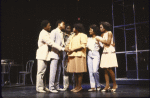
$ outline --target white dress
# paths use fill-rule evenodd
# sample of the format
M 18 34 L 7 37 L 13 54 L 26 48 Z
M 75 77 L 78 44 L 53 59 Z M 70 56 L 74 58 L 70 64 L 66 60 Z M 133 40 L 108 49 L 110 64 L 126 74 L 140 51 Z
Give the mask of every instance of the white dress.
M 113 45 L 107 46 L 104 44 L 104 48 L 103 53 L 101 59 L 100 66 L 101 68 L 105 68 L 118 67 L 118 64 L 116 55 L 115 51 L 115 47 L 111 46 Z M 112 32 L 110 31 L 106 32 L 103 36 L 103 39 L 108 40 L 108 32 Z M 112 45 L 113 43 L 113 38 L 112 36 L 111 43 Z

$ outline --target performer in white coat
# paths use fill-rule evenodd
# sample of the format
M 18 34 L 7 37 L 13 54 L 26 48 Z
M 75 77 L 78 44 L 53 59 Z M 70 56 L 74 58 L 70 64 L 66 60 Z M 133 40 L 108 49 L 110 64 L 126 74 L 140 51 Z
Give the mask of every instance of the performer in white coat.
M 59 50 L 55 48 L 51 48 L 51 54 L 49 55 L 52 55 L 51 59 L 50 68 L 49 83 L 49 88 L 50 92 L 57 93 L 59 89 L 60 92 L 61 91 L 65 91 L 66 90 L 59 87 L 59 83 L 61 71 L 62 63 L 61 65 L 62 55 L 63 55 L 61 51 L 60 53 Z M 55 43 L 55 44 L 59 45 L 63 47 L 65 45 L 64 42 L 63 34 L 62 30 L 66 29 L 65 28 L 65 22 L 62 20 L 58 20 L 56 23 L 57 28 L 55 28 L 55 29 L 51 31 L 50 35 L 50 39 L 54 41 Z
M 45 72 L 47 67 L 47 61 L 50 61 L 50 53 L 48 47 L 49 46 L 53 47 L 60 51 L 64 51 L 64 48 L 53 42 L 50 38 L 48 30 L 49 32 L 51 27 L 50 24 L 51 23 L 47 20 L 43 20 L 41 23 L 42 28 L 43 28 L 39 35 L 38 44 L 38 48 L 36 52 L 37 66 L 37 70 L 36 85 L 36 91 L 39 92 L 45 92 L 50 90 L 46 87 L 46 77 L 43 76 L 45 76 Z

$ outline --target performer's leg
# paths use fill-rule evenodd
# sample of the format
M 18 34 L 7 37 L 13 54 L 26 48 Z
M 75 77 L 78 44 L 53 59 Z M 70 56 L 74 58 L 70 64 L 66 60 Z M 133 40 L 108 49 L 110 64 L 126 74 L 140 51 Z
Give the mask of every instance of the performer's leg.
M 69 86 L 69 76 L 63 76 L 63 85 L 64 89 L 67 89 Z
M 64 77 L 65 73 L 65 64 L 66 52 L 64 50 L 63 53 L 62 63 L 63 73 L 62 71 Z
M 113 88 L 111 89 L 116 89 L 117 87 L 117 85 L 115 79 L 115 75 L 112 69 L 112 68 L 107 69 L 109 70 L 110 75 L 113 82 Z
M 89 73 L 90 83 L 91 88 L 95 88 L 95 80 L 93 74 L 93 59 L 88 56 L 87 58 L 88 66 Z
M 60 59 L 58 62 L 56 74 L 55 80 L 55 84 L 54 84 L 56 89 L 59 89 L 59 84 L 61 71 L 62 64 Z
M 105 77 L 106 85 L 104 89 L 105 90 L 107 90 L 109 87 L 109 78 L 107 69 L 104 69 L 105 73 L 104 75 Z
M 55 79 L 57 67 L 58 61 L 57 59 L 52 59 L 50 65 L 50 69 L 49 82 L 49 88 L 50 90 L 55 89 L 54 86 Z
M 44 89 L 44 85 L 43 80 L 47 66 L 47 62 L 42 60 L 37 60 L 37 71 L 36 84 L 36 89 L 37 91 L 42 90 Z
M 71 75 L 72 79 L 71 77 L 72 81 L 73 88 L 75 88 L 76 85 L 75 80 L 75 74 L 73 72 Z
M 77 82 L 77 88 L 72 92 L 80 92 L 78 91 L 82 90 L 81 84 L 82 84 L 83 73 L 77 73 L 78 81 L 77 79 L 78 84 Z
M 77 89 L 80 89 L 81 87 L 83 75 L 83 73 L 77 73 L 78 75 L 78 85 Z
M 44 85 L 44 90 L 46 87 L 46 74 L 45 74 L 43 79 Z
M 63 58 L 62 62 L 63 74 L 63 85 L 64 89 L 67 89 L 69 86 L 69 76 L 66 70 L 67 68 L 68 60 L 68 56 L 67 58 L 66 52 L 63 52 Z
M 77 73 L 72 74 L 74 75 L 74 80 L 72 81 L 75 81 L 75 87 L 70 91 L 76 90 L 78 86 L 78 78 Z
M 64 89 L 67 89 L 69 86 L 69 75 L 67 71 L 66 72 L 67 62 L 65 61 L 64 74 L 63 79 L 63 83 Z
M 93 67 L 92 65 L 93 69 L 93 73 L 95 82 L 97 87 L 100 88 L 101 86 L 99 82 L 99 71 L 98 73 L 99 66 L 100 58 L 96 57 L 93 59 Z

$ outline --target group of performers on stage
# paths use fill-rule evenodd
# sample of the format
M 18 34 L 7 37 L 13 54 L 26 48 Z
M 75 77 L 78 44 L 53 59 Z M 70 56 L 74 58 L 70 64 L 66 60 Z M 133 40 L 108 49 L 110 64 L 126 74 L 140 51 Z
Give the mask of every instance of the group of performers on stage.
M 73 30 L 71 33 L 71 26 L 69 25 L 65 25 L 65 22 L 61 20 L 57 21 L 56 26 L 57 24 L 57 28 L 53 30 L 49 33 L 51 26 L 49 21 L 44 19 L 41 23 L 42 28 L 43 28 L 39 35 L 38 42 L 38 48 L 36 52 L 37 66 L 36 87 L 36 91 L 39 92 L 44 92 L 49 91 L 55 93 L 59 91 L 66 91 L 69 86 L 69 75 L 70 73 L 73 77 L 72 79 L 74 83 L 74 88 L 70 91 L 74 92 L 78 92 L 82 90 L 81 83 L 82 83 L 83 73 L 86 72 L 88 67 L 90 83 L 91 88 L 87 91 L 100 91 L 104 92 L 108 90 L 111 90 L 112 92 L 116 91 L 117 87 L 118 87 L 115 80 L 115 75 L 112 69 L 114 67 L 118 67 L 118 65 L 115 50 L 115 44 L 113 41 L 113 36 L 111 30 L 111 24 L 107 22 L 100 22 L 99 26 L 98 26 L 94 24 L 89 27 L 89 33 L 91 37 L 86 37 L 88 36 L 84 33 L 84 28 L 83 24 L 80 23 L 74 24 Z M 98 71 L 99 67 L 103 68 L 105 72 L 104 76 L 105 76 L 106 85 L 103 90 L 101 87 L 102 86 L 99 82 L 99 73 Z M 45 73 L 47 66 L 47 62 L 50 61 L 49 87 L 48 89 L 46 86 L 46 80 Z M 60 88 L 59 85 L 61 70 L 62 68 L 63 70 L 63 88 Z M 113 86 L 114 87 L 110 88 L 109 83 L 109 77 L 108 73 L 109 73 L 113 82 Z M 99 52 L 100 48 L 103 48 L 103 52 L 101 58 L 100 60 L 100 54 Z M 98 36 L 99 30 L 102 32 L 101 36 Z M 61 31 L 65 30 L 65 32 Z

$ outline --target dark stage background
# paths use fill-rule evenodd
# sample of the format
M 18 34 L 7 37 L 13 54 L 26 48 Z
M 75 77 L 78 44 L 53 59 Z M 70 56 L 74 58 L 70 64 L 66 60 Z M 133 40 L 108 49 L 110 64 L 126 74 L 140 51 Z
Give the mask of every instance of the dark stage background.
M 20 69 L 25 71 L 25 65 L 28 60 L 35 60 L 35 62 L 33 68 L 33 80 L 35 84 L 37 65 L 37 63 L 35 57 L 36 53 L 38 37 L 40 32 L 42 28 L 40 26 L 41 21 L 46 19 L 50 21 L 51 25 L 51 30 L 55 28 L 56 28 L 55 23 L 58 19 L 66 20 L 65 21 L 66 23 L 72 25 L 72 27 L 74 23 L 80 22 L 84 25 L 86 32 L 84 32 L 88 35 L 89 28 L 88 28 L 91 24 L 95 24 L 99 25 L 100 20 L 101 21 L 107 21 L 111 23 L 112 23 L 112 0 L 1 0 L 1 59 L 12 59 L 16 62 L 15 63 L 21 64 L 24 66 Z M 135 0 L 137 10 L 139 8 L 143 9 L 142 8 L 144 7 L 143 13 L 149 13 L 148 0 Z M 89 78 L 88 73 L 85 73 L 83 78 L 83 82 L 85 83 L 89 83 Z M 104 74 L 102 69 L 100 69 L 100 76 L 101 82 L 104 82 Z M 49 71 L 49 65 L 46 73 L 47 75 L 47 81 L 48 83 Z M 145 20 L 149 21 L 149 14 L 145 14 L 148 16 L 145 16 Z M 12 82 L 16 82 L 16 80 L 14 80 L 15 75 L 13 76 L 12 77 Z M 137 13 L 137 15 L 139 14 L 140 15 L 142 13 Z M 62 82 L 62 76 L 61 78 L 61 84 Z

